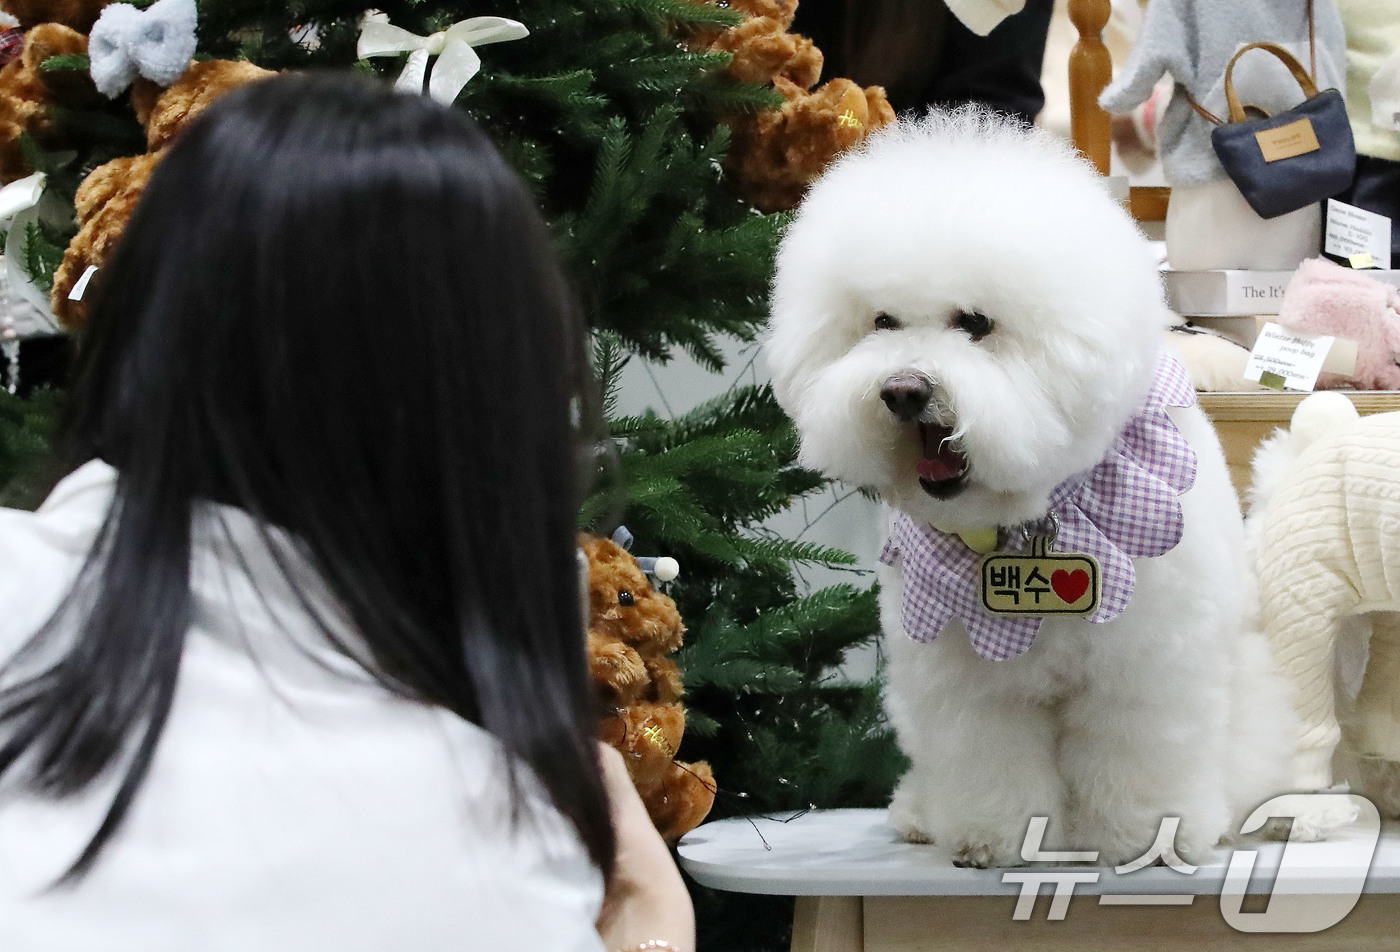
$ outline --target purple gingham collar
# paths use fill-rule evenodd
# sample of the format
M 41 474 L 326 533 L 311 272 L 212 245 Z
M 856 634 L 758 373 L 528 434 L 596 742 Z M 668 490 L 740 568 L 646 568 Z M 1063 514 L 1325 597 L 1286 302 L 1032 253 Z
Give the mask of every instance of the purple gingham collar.
M 1117 617 L 1126 607 L 1136 586 L 1132 558 L 1161 556 L 1180 542 L 1184 519 L 1178 496 L 1193 486 L 1197 456 L 1169 418 L 1165 408 L 1193 406 L 1196 395 L 1186 371 L 1176 359 L 1164 352 L 1159 359 L 1152 388 L 1137 415 L 1128 423 L 1103 461 L 1052 490 L 1049 507 L 1060 523 L 1055 551 L 1089 554 L 1099 561 L 1102 573 L 1102 596 L 1099 610 L 1088 619 L 1099 624 Z M 962 620 L 976 653 L 990 660 L 1006 660 L 1027 652 L 1039 632 L 1041 618 L 994 616 L 983 611 L 978 592 L 978 555 L 957 536 L 917 523 L 898 511 L 891 517 L 889 538 L 879 558 L 886 566 L 901 561 L 903 570 L 902 620 L 907 634 L 917 641 L 933 641 L 953 617 Z M 1025 540 L 1005 551 L 1020 551 Z

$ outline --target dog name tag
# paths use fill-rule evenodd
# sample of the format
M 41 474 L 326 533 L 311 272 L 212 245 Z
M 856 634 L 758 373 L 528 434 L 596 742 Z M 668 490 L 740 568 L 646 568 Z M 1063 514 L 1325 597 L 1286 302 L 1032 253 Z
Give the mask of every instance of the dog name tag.
M 983 557 L 980 566 L 980 594 L 983 608 L 992 615 L 1037 617 L 1060 614 L 1088 615 L 1098 611 L 1101 595 L 1101 573 L 1097 560 L 1085 554 L 1060 554 L 1049 552 L 1049 541 L 1043 537 L 1033 537 L 1030 555 L 1010 555 L 994 554 Z

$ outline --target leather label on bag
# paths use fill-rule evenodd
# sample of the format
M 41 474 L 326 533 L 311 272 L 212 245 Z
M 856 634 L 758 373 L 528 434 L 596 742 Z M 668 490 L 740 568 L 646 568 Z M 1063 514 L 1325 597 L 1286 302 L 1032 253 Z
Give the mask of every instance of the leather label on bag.
M 1273 162 L 1309 153 L 1320 149 L 1320 144 L 1310 119 L 1305 117 L 1285 125 L 1255 133 L 1265 162 Z

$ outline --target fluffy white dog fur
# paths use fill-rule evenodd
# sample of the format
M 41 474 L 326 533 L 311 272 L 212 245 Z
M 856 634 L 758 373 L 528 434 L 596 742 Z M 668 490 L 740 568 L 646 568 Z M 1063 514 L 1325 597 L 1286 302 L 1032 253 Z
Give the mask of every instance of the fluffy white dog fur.
M 1015 525 L 1044 516 L 1052 488 L 1101 460 L 1149 391 L 1167 318 L 1149 245 L 1090 168 L 1058 141 L 965 109 L 901 124 L 840 161 L 811 189 L 779 251 L 767 354 L 779 400 L 799 426 L 804 463 L 849 483 L 874 488 L 888 504 L 944 531 Z M 915 643 L 901 629 L 901 567 L 882 569 L 882 618 L 887 637 L 890 716 L 912 765 L 891 804 L 891 822 L 908 840 L 939 842 L 963 865 L 1017 865 L 1030 816 L 1051 817 L 1046 847 L 1098 851 L 1100 864 L 1124 864 L 1149 851 L 1163 817 L 1180 817 L 1177 850 L 1187 860 L 1206 856 L 1249 810 L 1281 789 L 1293 728 L 1286 692 L 1252 623 L 1252 594 L 1244 566 L 1241 517 L 1218 440 L 1200 409 L 1171 411 L 1200 460 L 1194 487 L 1182 497 L 1186 529 L 1180 544 L 1162 557 L 1136 560 L 1136 591 L 1125 613 L 1104 625 L 1066 617 L 1047 618 L 1031 650 L 1007 662 L 980 659 L 956 620 L 933 643 Z M 896 417 L 880 398 L 883 382 L 903 370 L 927 376 L 936 392 L 928 417 L 950 426 L 970 468 L 962 491 L 944 500 L 925 492 L 915 472 L 923 450 L 915 426 Z M 977 342 L 956 323 L 961 312 L 991 317 L 992 332 Z M 897 318 L 902 328 L 876 329 L 881 313 Z

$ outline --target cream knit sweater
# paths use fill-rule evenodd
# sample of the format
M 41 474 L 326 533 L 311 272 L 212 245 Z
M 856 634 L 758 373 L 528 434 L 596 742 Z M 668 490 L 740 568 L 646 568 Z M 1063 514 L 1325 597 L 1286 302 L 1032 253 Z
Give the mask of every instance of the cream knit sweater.
M 1373 76 L 1386 59 L 1400 50 L 1400 3 L 1395 0 L 1336 0 L 1345 28 L 1347 48 L 1346 59 L 1347 85 L 1345 98 L 1357 152 L 1361 154 L 1400 162 L 1400 133 L 1393 129 L 1377 127 L 1373 122 L 1369 87 Z
M 1333 695 L 1333 649 L 1339 619 L 1358 613 L 1400 610 L 1400 412 L 1365 417 L 1317 440 L 1299 455 L 1291 471 L 1281 480 L 1263 516 L 1258 543 L 1260 624 L 1291 687 L 1303 727 L 1294 780 L 1301 789 L 1320 789 L 1331 785 L 1331 758 L 1340 737 Z M 1357 736 L 1349 739 L 1359 752 L 1400 762 L 1400 631 L 1390 624 L 1374 625 L 1368 664 L 1357 706 Z

